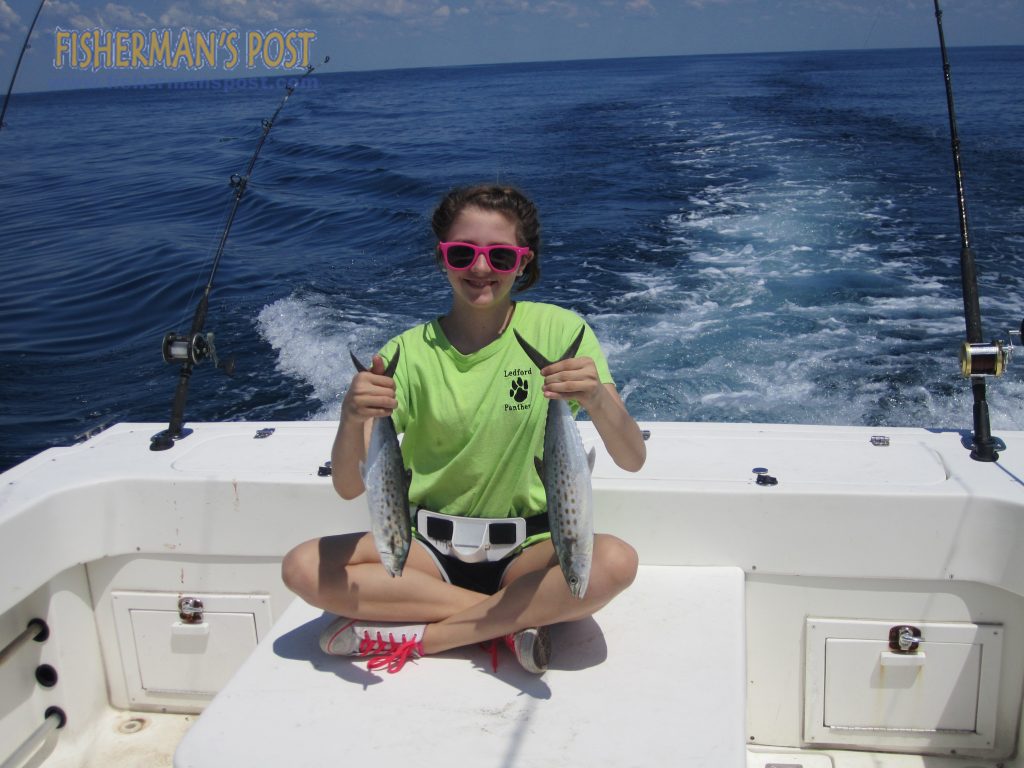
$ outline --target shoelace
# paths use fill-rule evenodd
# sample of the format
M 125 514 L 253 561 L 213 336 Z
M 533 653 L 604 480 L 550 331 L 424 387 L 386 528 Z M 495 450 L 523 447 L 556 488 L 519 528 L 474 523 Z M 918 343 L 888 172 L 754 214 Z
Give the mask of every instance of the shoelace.
M 423 654 L 422 645 L 418 639 L 404 640 L 403 636 L 403 641 L 397 644 L 393 644 L 390 651 L 369 660 L 367 666 L 370 671 L 386 668 L 388 673 L 393 674 L 401 670 L 410 657 L 416 658 Z
M 367 630 L 363 635 L 359 648 L 359 654 L 364 656 L 384 654 L 392 652 L 397 646 L 410 640 L 404 633 L 401 636 L 400 640 L 396 640 L 393 633 L 388 633 L 387 639 L 378 631 L 375 636 L 371 636 Z M 417 639 L 414 635 L 412 640 Z
M 498 659 L 499 649 L 502 643 L 511 651 L 515 654 L 514 639 L 514 635 L 510 634 L 500 638 L 495 638 L 489 641 L 479 644 L 481 648 L 489 652 L 491 656 L 492 669 L 496 674 L 498 667 Z

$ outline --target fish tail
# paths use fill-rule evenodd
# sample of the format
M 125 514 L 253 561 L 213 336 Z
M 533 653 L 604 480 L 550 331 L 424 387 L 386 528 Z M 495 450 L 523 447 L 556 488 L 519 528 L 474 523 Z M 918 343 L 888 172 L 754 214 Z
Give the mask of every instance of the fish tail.
M 518 342 L 532 362 L 542 370 L 553 363 L 522 338 L 518 332 L 513 328 L 513 332 Z M 575 338 L 563 355 L 558 359 L 559 361 L 575 357 L 581 344 L 585 330 L 585 326 L 582 326 Z
M 563 360 L 575 357 L 581 344 L 585 331 L 585 326 L 581 326 L 580 330 L 572 343 L 559 360 Z
M 395 353 L 392 359 L 388 363 L 384 375 L 392 379 L 396 370 L 400 355 L 400 347 L 396 345 Z
M 353 351 L 350 350 L 350 357 L 354 365 L 358 372 L 365 372 L 367 369 L 356 357 Z
M 513 332 L 518 342 L 524 351 L 534 364 L 540 369 L 545 368 L 552 363 L 547 360 L 544 356 L 527 342 L 523 338 L 514 328 Z
M 400 347 L 396 346 L 396 350 L 392 359 L 388 363 L 384 375 L 390 378 L 393 378 L 394 373 L 397 368 L 398 361 L 400 356 Z M 354 365 L 358 372 L 364 372 L 368 370 L 356 357 L 353 351 L 350 350 L 350 357 Z

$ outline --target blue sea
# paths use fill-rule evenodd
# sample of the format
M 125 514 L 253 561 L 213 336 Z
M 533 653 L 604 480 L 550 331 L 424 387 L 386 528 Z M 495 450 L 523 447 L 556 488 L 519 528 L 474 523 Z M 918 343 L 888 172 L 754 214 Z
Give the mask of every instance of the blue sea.
M 453 185 L 496 180 L 518 184 L 539 203 L 543 225 L 542 280 L 522 298 L 559 303 L 584 315 L 597 331 L 628 409 L 640 420 L 810 423 L 971 429 L 970 386 L 959 373 L 958 348 L 965 335 L 959 279 L 959 228 L 943 77 L 938 50 L 916 49 L 626 59 L 350 73 L 315 71 L 287 101 L 258 159 L 214 282 L 207 322 L 221 356 L 236 359 L 233 378 L 205 363 L 194 372 L 185 416 L 188 421 L 334 419 L 352 372 L 348 351 L 367 356 L 393 334 L 446 311 L 448 286 L 433 264 L 429 216 L 439 197 Z M 14 95 L 0 139 L 0 259 L 4 285 L 0 331 L 0 469 L 120 421 L 167 422 L 178 372 L 159 353 L 165 332 L 187 332 L 233 197 L 228 178 L 244 170 L 267 119 L 281 102 L 283 78 L 190 87 L 117 88 Z M 951 49 L 971 236 L 978 260 L 984 336 L 1005 338 L 1024 316 L 1024 47 Z M 989 386 L 993 431 L 1024 428 L 1024 361 Z

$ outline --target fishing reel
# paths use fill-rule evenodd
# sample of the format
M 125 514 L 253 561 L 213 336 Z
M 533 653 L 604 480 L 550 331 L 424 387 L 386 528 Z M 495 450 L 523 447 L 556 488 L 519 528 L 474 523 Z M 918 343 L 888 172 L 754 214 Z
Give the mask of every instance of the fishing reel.
M 214 335 L 211 331 L 205 334 L 196 333 L 189 336 L 170 332 L 163 338 L 162 349 L 162 355 L 165 363 L 188 363 L 194 366 L 206 359 L 212 360 L 214 367 L 223 369 L 228 376 L 234 375 L 234 359 L 230 358 L 222 364 L 218 358 L 214 342 Z
M 975 343 L 965 342 L 961 345 L 960 354 L 961 373 L 965 377 L 975 378 L 990 376 L 997 377 L 1002 375 L 1006 370 L 1011 360 L 1014 348 L 1012 341 L 993 340 L 987 343 Z M 1024 321 L 1022 321 L 1020 330 L 1007 331 L 1011 337 L 1016 335 L 1020 340 L 1024 334 Z

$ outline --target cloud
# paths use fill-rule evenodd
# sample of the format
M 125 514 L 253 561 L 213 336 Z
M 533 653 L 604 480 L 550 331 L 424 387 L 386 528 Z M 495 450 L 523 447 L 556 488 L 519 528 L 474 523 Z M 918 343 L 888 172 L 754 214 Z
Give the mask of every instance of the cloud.
M 46 16 L 50 19 L 55 19 L 60 23 L 66 24 L 73 16 L 81 15 L 81 10 L 79 6 L 76 2 L 63 2 L 60 0 L 52 0 L 46 4 Z
M 608 0 L 598 3 L 575 0 L 166 0 L 146 7 L 152 17 L 130 0 L 111 0 L 103 4 L 86 0 L 47 0 L 47 15 L 59 25 L 77 28 L 147 28 L 160 27 L 202 29 L 225 28 L 266 28 L 287 26 L 293 28 L 343 27 L 354 33 L 382 24 L 400 26 L 408 29 L 437 27 L 471 14 L 482 21 L 498 21 L 511 15 L 556 18 L 582 25 L 607 13 L 642 15 L 653 15 L 656 11 L 652 0 Z M 20 19 L 9 5 L 10 0 L 0 0 L 0 31 L 10 30 Z M 689 0 L 697 3 L 718 2 L 723 0 Z
M 538 14 L 553 15 L 568 19 L 575 19 L 581 14 L 578 5 L 572 2 L 566 2 L 562 0 L 547 0 L 544 2 L 534 3 L 530 10 Z
M 59 25 L 83 29 L 100 28 L 104 29 L 151 28 L 155 26 L 200 29 L 239 27 L 275 26 L 287 18 L 290 26 L 294 26 L 291 12 L 297 6 L 314 7 L 316 2 L 276 2 L 272 0 L 204 0 L 197 2 L 178 0 L 171 2 L 154 18 L 130 5 L 109 2 L 101 6 L 84 3 L 85 9 L 76 1 L 47 0 L 45 14 Z M 2 28 L 2 8 L 0 8 L 0 28 Z M 7 0 L 0 0 L 1 7 Z
M 44 14 L 50 22 L 55 22 L 55 26 L 70 27 L 80 29 L 126 29 L 154 26 L 154 20 L 147 13 L 135 11 L 131 7 L 108 1 L 104 6 L 83 11 L 78 2 L 62 2 L 58 0 L 52 0 L 46 3 Z
M 174 2 L 159 17 L 159 23 L 162 27 L 204 29 L 217 28 L 224 28 L 232 26 L 230 22 L 220 16 L 201 13 L 196 13 L 192 5 Z
M 104 22 L 99 26 L 106 27 L 129 28 L 148 27 L 153 25 L 153 19 L 143 12 L 136 12 L 130 7 L 109 2 L 103 9 L 101 18 Z
M 843 0 L 805 0 L 804 4 L 816 11 L 826 12 L 830 11 L 847 14 L 851 13 L 866 16 L 879 14 L 885 10 L 884 6 L 872 4 L 870 6 L 862 2 Z M 906 8 L 915 8 L 915 3 L 911 0 L 906 3 Z
M 477 0 L 474 4 L 476 9 L 483 15 L 498 14 L 520 13 L 529 12 L 530 8 L 530 4 L 529 0 Z
M 567 19 L 574 19 L 587 15 L 586 8 L 575 2 L 567 0 L 477 0 L 473 6 L 480 16 L 486 18 L 490 16 L 506 16 L 514 14 L 533 14 L 545 16 L 556 16 Z
M 439 9 L 447 6 L 434 0 L 308 0 L 296 4 L 296 9 L 300 14 L 305 6 L 318 15 L 326 14 L 336 17 L 343 22 L 355 19 L 367 20 L 377 18 L 396 20 L 422 19 L 434 17 Z
M 9 30 L 13 29 L 18 25 L 20 18 L 16 12 L 9 6 L 5 0 L 0 0 L 0 30 Z
M 626 3 L 625 8 L 627 12 L 648 15 L 656 15 L 656 10 L 650 0 L 629 0 Z
M 45 6 L 45 11 L 43 15 L 48 23 L 52 22 L 57 26 L 67 27 L 70 26 L 77 26 L 76 19 L 88 21 L 89 19 L 82 12 L 80 7 L 77 2 L 63 2 L 60 0 L 51 0 L 51 2 L 47 2 Z

